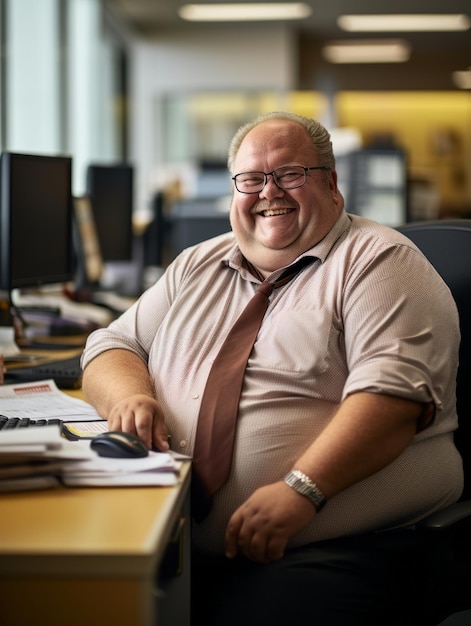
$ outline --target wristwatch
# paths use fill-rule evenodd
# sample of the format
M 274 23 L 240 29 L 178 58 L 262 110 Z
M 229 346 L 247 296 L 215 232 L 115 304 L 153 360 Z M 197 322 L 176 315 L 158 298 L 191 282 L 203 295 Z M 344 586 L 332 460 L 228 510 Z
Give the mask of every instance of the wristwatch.
M 298 493 L 309 499 L 319 513 L 323 508 L 327 502 L 327 500 L 317 486 L 309 477 L 299 470 L 296 469 L 289 472 L 284 478 L 284 482 L 292 488 Z

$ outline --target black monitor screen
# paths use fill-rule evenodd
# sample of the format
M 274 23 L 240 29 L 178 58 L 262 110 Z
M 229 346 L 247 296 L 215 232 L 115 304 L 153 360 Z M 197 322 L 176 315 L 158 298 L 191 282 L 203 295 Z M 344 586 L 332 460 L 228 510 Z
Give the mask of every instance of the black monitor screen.
M 67 282 L 74 279 L 74 257 L 72 232 L 71 157 L 61 156 L 30 155 L 5 152 L 1 154 L 0 173 L 0 288 L 6 291 L 19 288 Z
M 90 200 L 103 261 L 132 261 L 132 224 L 133 202 L 133 170 L 132 166 L 124 164 L 114 165 L 89 165 L 87 172 L 87 194 Z

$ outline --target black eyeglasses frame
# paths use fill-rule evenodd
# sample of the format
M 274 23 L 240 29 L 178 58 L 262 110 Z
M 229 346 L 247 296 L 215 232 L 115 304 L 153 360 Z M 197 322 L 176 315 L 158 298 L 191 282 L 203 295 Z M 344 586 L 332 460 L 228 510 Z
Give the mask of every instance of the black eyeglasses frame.
M 268 182 L 268 176 L 272 176 L 274 182 L 280 189 L 285 190 L 295 189 L 304 185 L 307 181 L 307 172 L 313 170 L 330 170 L 329 166 L 314 166 L 310 167 L 298 166 L 292 166 L 304 170 L 304 178 L 303 182 L 292 187 L 281 187 L 277 181 L 276 172 L 281 169 L 289 168 L 290 166 L 285 166 L 283 167 L 268 173 L 259 171 L 253 171 L 241 172 L 230 178 L 234 181 L 235 187 L 239 193 L 247 194 L 249 195 L 259 193 L 264 189 Z M 237 177 L 244 174 L 263 174 L 264 178 L 264 183 L 260 190 L 254 191 L 241 191 L 237 186 Z

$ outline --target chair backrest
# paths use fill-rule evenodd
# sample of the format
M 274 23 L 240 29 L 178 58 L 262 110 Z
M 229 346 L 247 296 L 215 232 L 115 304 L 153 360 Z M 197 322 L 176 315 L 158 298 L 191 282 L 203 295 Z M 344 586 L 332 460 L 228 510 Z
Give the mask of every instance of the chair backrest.
M 461 499 L 471 498 L 471 219 L 458 219 L 452 220 L 426 221 L 406 224 L 396 228 L 414 242 L 425 255 L 440 274 L 451 290 L 459 310 L 461 335 L 460 358 L 457 380 L 457 408 L 459 420 L 459 428 L 455 434 L 456 444 L 463 458 L 465 474 L 465 490 Z

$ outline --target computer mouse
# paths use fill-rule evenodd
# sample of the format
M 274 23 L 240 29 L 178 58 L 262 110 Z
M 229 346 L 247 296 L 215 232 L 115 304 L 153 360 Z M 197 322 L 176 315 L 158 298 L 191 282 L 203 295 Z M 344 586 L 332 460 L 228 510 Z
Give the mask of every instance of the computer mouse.
M 90 446 L 99 456 L 111 458 L 138 458 L 148 456 L 148 450 L 144 443 L 136 436 L 132 434 L 120 431 L 108 431 L 95 436 L 91 441 Z

